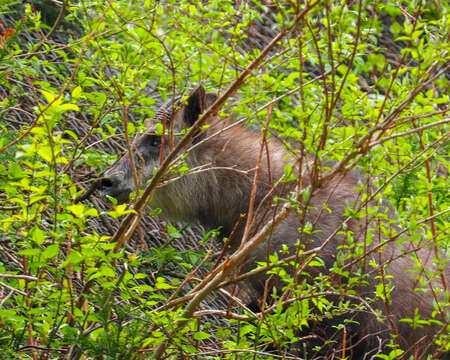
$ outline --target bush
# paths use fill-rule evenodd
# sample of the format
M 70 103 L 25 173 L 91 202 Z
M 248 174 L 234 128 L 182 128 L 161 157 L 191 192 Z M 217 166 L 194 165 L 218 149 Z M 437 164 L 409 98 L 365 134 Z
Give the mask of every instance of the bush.
M 111 242 L 122 220 L 134 215 L 133 206 L 116 205 L 110 209 L 93 195 L 89 201 L 75 202 L 95 176 L 114 162 L 114 152 L 124 150 L 162 103 L 203 83 L 205 87 L 223 94 L 279 33 L 285 33 L 245 79 L 220 113 L 261 129 L 270 116 L 270 131 L 295 152 L 307 151 L 315 157 L 317 169 L 340 164 L 345 171 L 357 167 L 370 178 L 362 197 L 375 187 L 375 198 L 391 201 L 396 215 L 385 231 L 402 228 L 398 241 L 434 248 L 434 270 L 425 270 L 416 258 L 417 291 L 427 293 L 445 292 L 445 301 L 435 301 L 435 314 L 448 312 L 448 291 L 443 270 L 448 260 L 449 185 L 448 181 L 449 159 L 449 6 L 444 2 L 339 1 L 293 2 L 237 2 L 222 0 L 208 2 L 119 0 L 107 2 L 62 3 L 65 24 L 78 24 L 72 28 L 60 25 L 53 6 L 41 22 L 41 12 L 29 5 L 11 8 L 16 13 L 5 15 L 8 8 L 0 2 L 0 139 L 0 348 L 5 359 L 27 358 L 40 359 L 148 359 L 158 357 L 212 359 L 268 359 L 289 355 L 291 345 L 299 342 L 297 329 L 312 327 L 313 320 L 360 308 L 345 297 L 332 308 L 323 293 L 334 291 L 356 296 L 351 287 L 335 288 L 328 276 L 321 274 L 307 284 L 298 284 L 275 254 L 265 263 L 281 278 L 290 298 L 274 293 L 268 310 L 256 315 L 217 289 L 196 305 L 185 306 L 217 260 L 213 255 L 221 250 L 218 232 L 163 222 L 156 209 L 147 212 L 128 244 Z M 419 327 L 437 323 L 442 331 L 435 335 L 436 355 L 449 350 L 449 323 L 417 317 L 403 320 Z M 344 273 L 344 264 L 356 260 L 364 248 L 348 241 L 356 249 L 352 258 L 337 259 L 332 271 L 347 278 L 347 284 L 357 283 L 363 275 Z M 349 216 L 386 219 L 378 210 L 365 209 Z M 399 358 L 402 352 L 392 339 L 392 351 L 375 356 L 384 359 Z M 389 284 L 382 285 L 374 296 L 389 303 Z M 430 288 L 428 279 L 438 279 L 441 285 Z M 301 10 L 308 8 L 303 18 L 293 24 Z M 337 328 L 351 325 L 342 321 Z

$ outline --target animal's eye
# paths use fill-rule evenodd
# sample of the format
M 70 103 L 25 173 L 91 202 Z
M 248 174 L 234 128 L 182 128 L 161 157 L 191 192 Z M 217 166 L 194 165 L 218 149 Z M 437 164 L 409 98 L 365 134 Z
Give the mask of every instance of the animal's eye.
M 155 135 L 147 135 L 143 144 L 145 144 L 146 147 L 160 147 L 161 143 L 161 136 Z
M 156 147 L 161 145 L 161 136 L 153 135 L 150 141 L 151 141 L 151 146 L 155 146 Z

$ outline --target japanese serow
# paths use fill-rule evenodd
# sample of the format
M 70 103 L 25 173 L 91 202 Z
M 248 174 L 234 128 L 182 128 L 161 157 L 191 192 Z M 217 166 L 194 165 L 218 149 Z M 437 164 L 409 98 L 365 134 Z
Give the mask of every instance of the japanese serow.
M 328 316 L 319 316 L 297 332 L 300 336 L 295 353 L 304 358 L 336 358 L 369 359 L 378 353 L 388 353 L 391 349 L 386 345 L 391 341 L 405 351 L 404 358 L 411 356 L 420 360 L 433 353 L 446 358 L 445 347 L 434 345 L 437 337 L 448 331 L 448 293 L 444 290 L 449 277 L 449 266 L 437 272 L 433 265 L 434 249 L 399 240 L 398 229 L 391 225 L 392 211 L 384 208 L 380 201 L 370 200 L 363 206 L 366 178 L 355 170 L 339 173 L 325 181 L 314 181 L 314 163 L 306 155 L 303 162 L 288 152 L 281 140 L 271 136 L 263 142 L 261 132 L 241 125 L 230 126 L 231 122 L 225 122 L 216 115 L 207 121 L 208 125 L 190 143 L 191 148 L 184 160 L 191 170 L 184 174 L 177 174 L 161 183 L 154 194 L 151 206 L 162 209 L 162 213 L 168 220 L 198 223 L 209 229 L 220 228 L 223 236 L 231 239 L 228 251 L 235 251 L 240 245 L 246 223 L 241 214 L 248 215 L 252 199 L 253 217 L 250 235 L 254 233 L 280 209 L 279 202 L 292 196 L 298 189 L 310 189 L 308 195 L 299 197 L 296 209 L 272 231 L 265 241 L 249 254 L 245 263 L 237 272 L 243 273 L 254 269 L 258 262 L 265 262 L 271 254 L 277 253 L 279 258 L 300 254 L 289 271 L 298 287 L 310 287 L 309 294 L 320 293 L 326 296 Z M 132 145 L 133 155 L 126 154 L 107 171 L 100 182 L 101 193 L 114 197 L 123 203 L 135 188 L 136 178 L 142 189 L 160 164 L 161 159 L 180 138 L 182 130 L 192 126 L 204 110 L 214 103 L 218 95 L 207 93 L 201 85 L 185 101 L 163 106 L 151 121 L 147 123 L 148 130 L 137 138 Z M 276 288 L 278 293 L 286 288 L 280 280 L 261 272 L 244 280 L 242 285 L 260 306 L 267 286 L 269 294 Z M 320 248 L 314 266 L 300 252 Z M 171 129 L 173 136 L 160 134 L 155 127 L 158 122 Z M 430 326 L 412 325 L 407 319 L 431 320 Z M 366 216 L 352 216 L 352 208 L 365 212 Z M 252 191 L 256 167 L 259 171 L 253 198 Z M 342 304 L 347 301 L 349 305 L 347 311 Z M 328 175 L 333 165 L 328 163 Z M 324 314 L 317 310 L 316 315 Z

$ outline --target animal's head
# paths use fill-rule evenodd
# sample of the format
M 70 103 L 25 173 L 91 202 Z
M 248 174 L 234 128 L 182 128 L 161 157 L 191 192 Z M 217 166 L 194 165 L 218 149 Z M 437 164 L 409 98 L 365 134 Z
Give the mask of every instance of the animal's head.
M 142 134 L 136 137 L 131 146 L 132 155 L 128 152 L 123 155 L 111 168 L 107 170 L 102 178 L 97 185 L 103 195 L 107 195 L 115 198 L 121 203 L 126 202 L 131 192 L 136 189 L 136 183 L 132 169 L 133 167 L 131 159 L 133 159 L 136 176 L 141 188 L 151 177 L 154 171 L 160 164 L 161 158 L 171 150 L 171 146 L 180 139 L 180 132 L 184 129 L 192 126 L 202 112 L 210 106 L 216 99 L 217 95 L 213 93 L 205 93 L 203 86 L 198 86 L 189 96 L 186 101 L 178 98 L 173 102 L 169 101 L 160 108 L 153 118 L 145 123 L 147 130 Z M 161 134 L 163 128 L 167 129 L 171 129 L 172 136 Z

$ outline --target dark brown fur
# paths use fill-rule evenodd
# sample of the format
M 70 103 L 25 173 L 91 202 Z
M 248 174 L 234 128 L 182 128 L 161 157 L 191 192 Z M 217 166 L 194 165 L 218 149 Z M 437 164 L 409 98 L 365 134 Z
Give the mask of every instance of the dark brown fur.
M 196 139 L 197 147 L 191 151 L 186 159 L 190 168 L 208 164 L 211 169 L 183 176 L 176 180 L 161 184 L 154 197 L 152 206 L 161 208 L 166 218 L 188 222 L 197 222 L 210 229 L 221 227 L 222 235 L 229 237 L 241 214 L 248 214 L 254 173 L 261 144 L 261 137 L 259 132 L 240 126 L 232 127 L 206 141 L 200 142 L 228 125 L 213 119 L 210 127 Z M 307 345 L 308 358 L 314 358 L 313 345 L 322 344 L 324 340 L 334 339 L 337 343 L 330 346 L 325 346 L 317 353 L 316 357 L 342 356 L 340 352 L 343 333 L 332 327 L 344 319 L 354 318 L 360 325 L 348 325 L 347 354 L 353 353 L 353 359 L 368 358 L 380 351 L 388 351 L 384 346 L 393 332 L 392 325 L 399 331 L 398 343 L 404 350 L 421 358 L 428 351 L 438 328 L 428 327 L 413 330 L 408 324 L 398 319 L 413 317 L 417 308 L 424 319 L 431 319 L 433 295 L 430 289 L 426 292 L 414 292 L 419 283 L 414 277 L 414 263 L 405 252 L 412 251 L 423 261 L 424 268 L 432 269 L 433 255 L 430 249 L 415 250 L 409 242 L 397 246 L 393 240 L 380 252 L 369 252 L 373 245 L 368 245 L 365 260 L 365 272 L 371 272 L 370 285 L 355 287 L 356 295 L 365 298 L 374 298 L 374 285 L 382 280 L 374 278 L 381 275 L 380 268 L 375 269 L 367 264 L 372 259 L 378 263 L 389 264 L 385 272 L 393 277 L 392 303 L 387 306 L 381 301 L 370 303 L 372 307 L 380 310 L 382 319 L 378 321 L 369 310 L 355 311 L 336 318 L 313 323 L 308 333 L 318 336 Z M 268 255 L 281 250 L 283 244 L 288 246 L 291 254 L 295 253 L 298 240 L 307 251 L 323 244 L 345 220 L 346 207 L 359 204 L 361 195 L 358 189 L 364 181 L 364 177 L 355 171 L 339 175 L 314 190 L 309 200 L 308 209 L 302 203 L 300 213 L 293 213 L 279 225 L 266 241 L 250 254 L 244 267 L 236 270 L 242 272 L 250 271 L 258 261 L 266 261 Z M 294 188 L 296 182 L 274 185 L 284 174 L 284 165 L 291 164 L 297 167 L 294 157 L 290 156 L 279 139 L 271 137 L 263 155 L 257 187 L 255 206 L 258 210 L 252 233 L 267 219 L 272 217 L 278 207 L 272 205 L 272 196 L 287 196 Z M 128 154 L 106 173 L 107 181 L 102 188 L 104 193 L 125 200 L 130 191 L 134 189 Z M 172 117 L 172 124 L 175 130 L 192 125 L 197 119 L 200 113 L 215 100 L 215 95 L 207 93 L 200 87 L 189 97 L 188 104 Z M 135 147 L 142 156 L 136 156 L 138 165 L 145 157 L 145 165 L 140 167 L 141 183 L 145 184 L 151 175 L 151 170 L 159 164 L 159 145 L 150 145 L 154 135 L 146 134 L 136 141 Z M 333 237 L 318 256 L 325 262 L 325 268 L 306 268 L 311 275 L 307 280 L 332 267 L 339 253 L 346 253 L 336 248 L 346 242 L 345 235 L 339 234 Z M 353 239 L 363 241 L 372 226 L 376 230 L 380 224 L 378 219 L 364 218 L 360 220 L 354 219 L 347 222 L 347 229 L 353 232 Z M 258 298 L 262 297 L 267 274 L 260 274 L 245 281 L 245 287 Z M 306 158 L 301 175 L 303 188 L 310 184 L 311 164 Z M 244 225 L 239 228 L 231 243 L 231 251 L 239 247 Z M 313 224 L 315 232 L 311 235 L 299 233 L 298 228 L 307 223 Z M 352 274 L 359 270 L 361 263 L 345 268 Z M 443 286 L 437 278 L 429 283 L 436 287 Z M 345 281 L 340 277 L 332 275 L 331 279 L 337 283 Z M 374 233 L 374 245 L 378 244 L 380 237 Z M 329 301 L 339 301 L 338 297 L 329 296 Z M 298 355 L 305 355 L 301 344 Z M 440 313 L 435 318 L 445 322 Z M 150 121 L 148 125 L 151 133 L 153 125 Z M 324 210 L 325 203 L 331 211 Z M 392 228 L 392 235 L 398 229 Z

